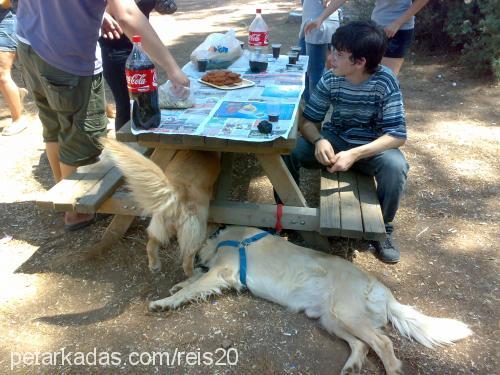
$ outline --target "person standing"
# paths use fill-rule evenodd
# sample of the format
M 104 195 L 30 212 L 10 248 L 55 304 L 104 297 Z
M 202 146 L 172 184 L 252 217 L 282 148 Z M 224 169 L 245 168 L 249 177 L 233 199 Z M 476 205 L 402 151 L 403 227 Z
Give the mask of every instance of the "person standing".
M 50 165 L 56 183 L 74 173 L 78 167 L 94 163 L 98 160 L 101 150 L 98 138 L 106 134 L 106 126 L 104 90 L 100 52 L 97 42 L 101 25 L 106 33 L 118 35 L 122 29 L 127 36 L 142 35 L 144 49 L 154 61 L 165 70 L 179 96 L 184 96 L 188 94 L 189 81 L 133 0 L 43 0 L 23 0 L 19 2 L 17 14 L 18 19 L 17 30 L 19 41 L 18 52 L 27 84 L 35 99 L 43 129 L 43 136 Z M 67 211 L 64 219 L 66 231 L 77 230 L 94 222 L 94 214 L 79 214 Z M 107 5 L 115 18 L 103 17 Z
M 381 64 L 387 66 L 397 75 L 398 75 L 404 61 L 405 56 L 411 45 L 414 37 L 414 33 L 415 15 L 427 4 L 429 0 L 376 0 L 374 8 L 372 12 L 371 19 L 383 28 L 389 40 L 388 47 L 382 60 Z M 305 26 L 305 34 L 315 29 L 320 28 L 325 19 L 347 1 L 345 0 L 332 0 L 320 15 L 314 20 Z
M 14 7 L 11 6 L 10 1 L 4 1 L 0 10 L 0 90 L 11 114 L 11 123 L 3 129 L 2 136 L 9 136 L 17 134 L 26 129 L 27 125 L 26 119 L 22 114 L 23 109 L 22 104 L 23 99 L 27 92 L 26 89 L 18 87 L 12 78 L 11 71 L 15 57 L 18 43 L 15 31 L 16 27 L 16 17 Z
M 309 100 L 311 92 L 315 87 L 324 72 L 328 51 L 328 47 L 332 36 L 335 31 L 340 25 L 339 11 L 332 12 L 318 28 L 306 32 L 305 26 L 311 21 L 316 19 L 325 9 L 325 2 L 322 0 L 303 0 L 302 22 L 299 34 L 299 45 L 301 48 L 301 54 L 307 55 L 309 58 L 306 76 L 305 87 L 303 96 L 306 104 Z
M 105 79 L 110 88 L 114 98 L 116 106 L 115 125 L 115 131 L 118 131 L 124 124 L 130 120 L 130 101 L 125 74 L 125 67 L 126 61 L 132 50 L 133 46 L 130 40 L 124 35 L 117 35 L 103 33 L 99 39 L 102 57 L 103 73 Z M 143 14 L 148 18 L 150 13 L 155 6 L 157 0 L 137 0 L 137 5 Z M 114 14 L 109 14 L 112 18 Z

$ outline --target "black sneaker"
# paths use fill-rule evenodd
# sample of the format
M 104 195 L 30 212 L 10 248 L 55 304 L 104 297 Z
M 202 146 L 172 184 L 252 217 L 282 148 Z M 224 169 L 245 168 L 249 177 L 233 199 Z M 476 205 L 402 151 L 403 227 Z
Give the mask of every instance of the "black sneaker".
M 371 245 L 373 246 L 374 250 L 374 255 L 380 260 L 385 263 L 391 264 L 398 263 L 400 259 L 400 253 L 399 249 L 395 246 L 393 242 L 392 235 L 389 234 L 385 240 L 386 241 L 371 241 Z

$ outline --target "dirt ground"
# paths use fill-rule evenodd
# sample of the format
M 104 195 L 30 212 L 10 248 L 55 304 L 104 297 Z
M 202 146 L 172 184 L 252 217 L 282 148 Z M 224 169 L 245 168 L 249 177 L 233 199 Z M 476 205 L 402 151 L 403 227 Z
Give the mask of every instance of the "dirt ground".
M 122 241 L 105 258 L 89 261 L 81 259 L 82 249 L 98 241 L 109 222 L 109 217 L 89 228 L 70 234 L 63 232 L 62 214 L 34 207 L 35 198 L 53 184 L 33 103 L 28 101 L 26 108 L 33 119 L 29 129 L 14 137 L 0 137 L 0 171 L 2 178 L 0 191 L 0 373 L 65 373 L 282 374 L 334 374 L 339 372 L 348 356 L 348 344 L 324 332 L 315 321 L 244 293 L 229 293 L 167 313 L 147 313 L 147 300 L 167 295 L 169 287 L 184 278 L 173 247 L 162 250 L 163 274 L 155 277 L 148 272 L 144 248 L 146 219 L 138 219 Z M 415 306 L 428 315 L 460 319 L 470 325 L 475 334 L 453 346 L 431 350 L 401 337 L 389 326 L 387 330 L 407 374 L 498 374 L 500 324 L 498 282 L 499 185 L 500 93 L 498 88 L 484 81 L 468 78 L 466 67 L 457 67 L 452 58 L 439 53 L 432 55 L 414 49 L 400 75 L 407 112 L 409 139 L 404 151 L 411 167 L 406 194 L 396 220 L 395 238 L 402 251 L 401 263 L 391 266 L 380 263 L 368 252 L 357 253 L 354 263 L 375 275 L 390 288 L 401 302 Z M 173 16 L 153 16 L 151 20 L 180 63 L 186 62 L 190 53 L 208 33 L 234 27 L 243 41 L 258 1 L 178 1 L 179 11 Z M 240 156 L 235 172 L 237 184 L 233 188 L 233 195 L 246 200 L 271 202 L 270 184 L 251 158 Z M 264 16 L 271 28 L 271 40 L 282 42 L 284 50 L 295 43 L 299 24 L 287 23 L 288 12 L 299 5 L 298 1 L 269 1 L 262 5 Z M 187 365 L 185 361 L 170 366 L 154 364 L 134 366 L 129 361 L 130 353 L 142 353 L 143 363 L 152 360 L 153 352 L 169 352 L 172 357 L 175 352 L 193 352 L 196 358 L 210 352 L 223 363 L 238 361 L 235 365 Z M 72 356 L 74 363 L 65 362 L 57 366 L 16 364 L 22 353 L 27 362 L 35 362 L 28 354 L 61 351 L 89 353 L 87 360 L 92 364 L 94 349 L 97 357 L 96 366 L 83 366 Z M 304 173 L 303 186 L 311 206 L 317 205 L 318 173 Z M 383 374 L 382 362 L 371 352 L 362 374 Z M 343 239 L 336 242 L 334 248 L 361 249 L 361 244 Z M 9 115 L 3 104 L 0 113 L 0 128 L 8 123 Z M 112 351 L 121 362 L 103 365 Z M 14 78 L 22 85 L 17 69 Z M 245 177 L 250 189 L 243 190 Z M 228 356 L 223 358 L 222 348 L 226 349 Z

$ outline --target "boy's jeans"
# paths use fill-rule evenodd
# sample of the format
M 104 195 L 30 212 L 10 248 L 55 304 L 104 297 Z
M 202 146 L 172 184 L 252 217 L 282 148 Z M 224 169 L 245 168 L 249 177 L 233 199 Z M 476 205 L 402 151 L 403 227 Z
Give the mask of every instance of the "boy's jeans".
M 316 44 L 306 43 L 305 39 L 304 37 L 299 39 L 299 45 L 301 48 L 301 54 L 309 57 L 307 73 L 305 83 L 305 89 L 303 95 L 304 100 L 307 103 L 313 90 L 315 89 L 324 72 L 326 60 L 328 52 L 328 44 Z
M 375 177 L 377 184 L 377 194 L 381 207 L 387 234 L 392 233 L 393 229 L 392 222 L 396 214 L 400 201 L 402 197 L 407 177 L 409 166 L 400 150 L 398 149 L 391 149 L 371 157 L 357 161 L 352 167 L 352 169 Z M 297 145 L 290 155 L 282 156 L 295 181 L 299 184 L 299 173 L 300 167 L 308 169 L 316 169 L 325 168 L 316 159 L 314 155 L 315 146 L 302 137 L 298 139 Z M 347 150 L 352 147 L 332 132 L 324 129 L 321 133 L 332 145 L 336 152 Z

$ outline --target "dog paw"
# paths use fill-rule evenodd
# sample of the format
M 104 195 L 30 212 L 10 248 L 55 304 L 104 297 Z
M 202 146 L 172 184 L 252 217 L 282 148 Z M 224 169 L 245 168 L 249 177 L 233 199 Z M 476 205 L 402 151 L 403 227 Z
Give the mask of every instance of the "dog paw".
M 161 304 L 156 301 L 151 301 L 148 306 L 148 310 L 151 312 L 158 312 L 168 310 L 168 306 L 165 306 Z
M 160 273 L 161 269 L 161 264 L 159 261 L 158 263 L 151 265 L 149 265 L 150 272 L 154 274 L 156 274 Z
M 348 367 L 344 367 L 341 372 L 341 375 L 352 375 L 359 374 L 361 369 L 359 365 L 357 363 Z

